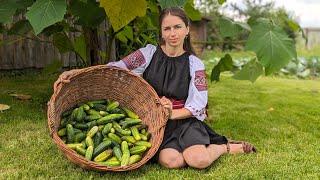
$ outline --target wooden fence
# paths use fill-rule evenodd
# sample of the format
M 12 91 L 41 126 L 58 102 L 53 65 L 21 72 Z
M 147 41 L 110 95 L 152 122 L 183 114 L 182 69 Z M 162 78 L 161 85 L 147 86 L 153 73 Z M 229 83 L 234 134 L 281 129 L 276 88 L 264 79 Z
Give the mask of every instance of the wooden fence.
M 42 41 L 38 41 L 27 39 L 20 40 L 14 42 L 9 45 L 0 45 L 0 70 L 20 69 L 31 68 L 41 68 L 45 67 L 57 59 L 62 61 L 64 67 L 75 67 L 80 58 L 75 55 L 75 53 L 68 53 L 60 54 L 57 48 L 54 47 L 52 43 L 44 42 L 43 41 L 52 41 L 43 35 L 39 35 Z M 200 21 L 191 23 L 190 33 L 193 42 L 193 46 L 195 51 L 197 55 L 201 54 L 205 47 L 205 44 L 197 43 L 197 41 L 205 41 L 207 38 L 207 33 L 206 26 L 209 20 L 204 18 Z M 101 51 L 105 51 L 108 38 L 107 38 L 106 34 L 99 34 L 99 47 Z M 13 41 L 22 37 L 17 36 L 9 36 L 0 34 L 0 41 Z M 109 25 L 107 22 L 103 22 L 99 27 L 102 31 L 108 29 Z M 69 33 L 68 36 L 73 42 L 75 38 L 79 36 L 79 33 Z M 115 59 L 116 57 L 115 48 L 112 48 L 111 59 Z M 14 22 L 23 19 L 23 17 L 15 17 Z
M 62 61 L 64 67 L 69 67 L 76 66 L 77 62 L 81 59 L 74 54 L 76 53 L 68 53 L 60 54 L 57 48 L 54 47 L 52 43 L 46 42 L 52 40 L 43 35 L 40 36 L 41 41 L 26 39 L 20 36 L 11 36 L 0 34 L 0 41 L 7 41 L 12 43 L 0 46 L 0 70 L 16 69 L 33 68 L 42 68 L 48 65 L 57 59 Z M 108 38 L 105 33 L 98 33 L 100 50 L 105 51 Z M 74 41 L 74 39 L 80 35 L 79 33 L 69 33 L 68 35 L 71 40 Z M 103 22 L 100 26 L 101 30 L 108 29 L 109 24 L 107 22 Z M 14 22 L 24 18 L 22 17 L 14 17 Z M 112 57 L 113 59 L 116 53 L 112 52 Z

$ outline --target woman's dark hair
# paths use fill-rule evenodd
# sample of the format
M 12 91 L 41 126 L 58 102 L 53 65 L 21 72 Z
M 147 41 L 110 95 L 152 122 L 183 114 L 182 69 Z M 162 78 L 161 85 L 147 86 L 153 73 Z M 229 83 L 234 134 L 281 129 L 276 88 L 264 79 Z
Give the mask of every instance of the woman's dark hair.
M 163 9 L 160 14 L 159 19 L 159 24 L 160 28 L 159 37 L 160 45 L 162 45 L 165 43 L 162 37 L 161 31 L 161 27 L 163 19 L 168 15 L 176 16 L 178 17 L 185 23 L 186 27 L 190 27 L 190 22 L 186 14 L 183 9 L 182 9 L 178 7 L 171 7 L 169 8 Z M 194 51 L 192 47 L 190 37 L 190 32 L 185 39 L 183 45 L 183 49 L 190 54 L 191 54 L 195 55 Z

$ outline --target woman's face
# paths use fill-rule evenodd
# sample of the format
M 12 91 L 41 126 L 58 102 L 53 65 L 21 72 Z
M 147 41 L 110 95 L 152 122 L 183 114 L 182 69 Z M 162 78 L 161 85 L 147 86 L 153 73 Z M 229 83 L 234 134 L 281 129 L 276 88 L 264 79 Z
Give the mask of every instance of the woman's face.
M 189 27 L 186 27 L 185 23 L 177 16 L 175 16 L 168 14 L 168 15 L 164 17 L 162 22 L 161 27 L 162 38 L 164 39 L 166 47 L 167 46 L 177 47 L 181 46 L 183 47 L 184 40 L 186 36 L 189 32 Z

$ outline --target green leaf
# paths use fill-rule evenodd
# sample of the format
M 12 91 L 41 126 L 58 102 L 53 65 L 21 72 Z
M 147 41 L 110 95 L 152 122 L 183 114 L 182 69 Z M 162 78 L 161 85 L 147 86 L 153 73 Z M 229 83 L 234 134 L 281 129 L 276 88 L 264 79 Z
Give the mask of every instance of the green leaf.
M 243 29 L 245 29 L 249 31 L 251 30 L 249 26 L 245 23 L 238 22 L 234 22 L 234 21 L 226 17 L 223 17 L 219 19 L 219 28 L 220 32 L 223 37 L 234 37 L 238 35 Z
M 73 45 L 71 41 L 65 33 L 57 33 L 53 35 L 53 42 L 54 46 L 58 48 L 60 52 L 61 53 L 65 53 L 71 51 L 73 51 L 74 50 Z
M 64 26 L 60 24 L 54 24 L 50 26 L 45 28 L 42 32 L 42 34 L 43 34 L 48 37 L 56 33 L 59 33 L 63 31 L 64 30 Z
M 260 19 L 253 25 L 251 33 L 246 44 L 246 50 L 254 51 L 257 55 L 259 61 L 265 68 L 266 75 L 279 71 L 283 67 L 291 60 L 297 57 L 294 41 L 287 36 L 287 35 L 280 27 L 272 25 L 270 22 L 264 19 Z
M 189 2 L 185 4 L 184 9 L 188 17 L 193 21 L 200 21 L 201 19 L 201 15 L 200 11 L 195 9 L 193 5 L 194 4 Z
M 242 68 L 242 69 L 233 76 L 234 79 L 243 80 L 248 80 L 252 82 L 252 83 L 255 82 L 258 77 L 263 74 L 263 66 L 258 62 L 254 59 L 250 61 Z
M 170 7 L 184 7 L 185 3 L 186 5 L 187 0 L 158 0 L 159 3 L 162 9 L 164 9 Z
M 17 7 L 20 9 L 25 9 L 31 6 L 34 2 L 34 0 L 16 0 Z
M 23 35 L 27 33 L 32 30 L 32 28 L 28 20 L 21 20 L 17 22 L 10 28 L 10 30 L 8 32 L 9 35 L 13 35 L 14 34 L 19 35 Z
M 106 16 L 105 12 L 103 8 L 99 7 L 99 4 L 96 2 L 91 0 L 86 3 L 79 0 L 75 0 L 71 2 L 70 6 L 70 10 L 73 15 L 77 18 L 77 22 L 76 23 L 87 27 L 91 27 L 94 28 L 98 26 L 105 20 Z
M 151 14 L 147 17 L 149 18 L 151 23 L 152 23 L 152 27 L 156 27 L 155 28 L 159 27 L 159 13 L 149 13 Z
M 147 2 L 148 4 L 147 5 L 151 12 L 151 13 L 155 13 L 159 14 L 158 4 L 154 1 L 149 1 Z
M 299 31 L 301 29 L 300 25 L 296 22 L 292 20 L 288 19 L 290 20 L 287 20 L 287 23 L 288 25 L 291 29 L 292 30 L 295 32 Z
M 306 41 L 306 42 L 308 41 L 307 37 L 306 37 L 302 27 L 296 22 L 292 20 L 288 19 L 290 20 L 287 20 L 287 23 L 291 30 L 295 32 L 300 32 L 302 33 L 302 37 L 307 40 Z
M 85 39 L 86 38 L 82 35 L 80 36 L 75 39 L 74 46 L 74 51 L 85 61 L 87 61 L 87 49 Z
M 100 0 L 100 6 L 104 8 L 114 30 L 116 32 L 126 25 L 131 21 L 138 16 L 142 16 L 141 17 L 145 16 L 147 7 L 147 3 L 146 0 L 137 0 L 133 1 L 129 0 L 111 0 L 113 1 L 107 0 Z
M 229 71 L 232 70 L 233 66 L 232 57 L 228 54 L 225 55 L 225 56 L 221 58 L 218 64 L 212 69 L 211 76 L 210 78 L 211 82 L 214 81 L 219 81 L 220 79 L 220 73 L 225 71 Z
M 239 26 L 244 30 L 251 31 L 251 27 L 246 23 L 242 22 L 235 22 L 235 24 Z
M 29 8 L 31 9 L 27 12 L 26 16 L 32 26 L 34 30 L 36 35 L 40 33 L 43 29 L 51 25 L 63 20 L 66 10 L 67 5 L 65 0 L 38 0 Z
M 218 3 L 221 5 L 225 3 L 227 1 L 225 0 L 218 0 Z
M 140 35 L 145 41 L 145 42 L 153 44 L 157 44 L 156 43 L 154 39 L 150 37 L 145 34 L 140 34 Z
M 124 35 L 123 31 L 120 31 L 120 32 L 116 34 L 116 38 L 121 41 L 121 42 L 126 44 L 128 40 L 126 36 Z
M 10 23 L 12 21 L 12 17 L 15 13 L 18 7 L 18 6 L 15 1 L 11 0 L 0 0 L 0 23 L 5 23 L 3 24 Z
M 131 26 L 125 26 L 123 32 L 123 33 L 128 39 L 133 40 L 133 30 Z

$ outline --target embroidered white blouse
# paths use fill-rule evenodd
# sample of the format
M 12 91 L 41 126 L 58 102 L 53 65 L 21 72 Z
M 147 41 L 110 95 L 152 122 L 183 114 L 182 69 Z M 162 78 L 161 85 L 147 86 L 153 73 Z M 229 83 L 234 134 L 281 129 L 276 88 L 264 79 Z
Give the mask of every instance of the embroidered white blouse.
M 188 97 L 185 103 L 184 108 L 188 109 L 192 114 L 195 117 L 199 120 L 203 121 L 207 117 L 206 112 L 206 107 L 208 102 L 207 79 L 206 81 L 205 67 L 201 60 L 194 55 L 190 55 L 189 58 L 190 76 L 191 78 L 189 86 Z M 153 55 L 157 47 L 153 45 L 149 44 L 147 46 L 142 48 L 130 54 L 121 60 L 120 61 L 112 62 L 108 63 L 107 66 L 114 66 L 125 69 L 129 70 L 134 73 L 141 76 L 150 63 Z

